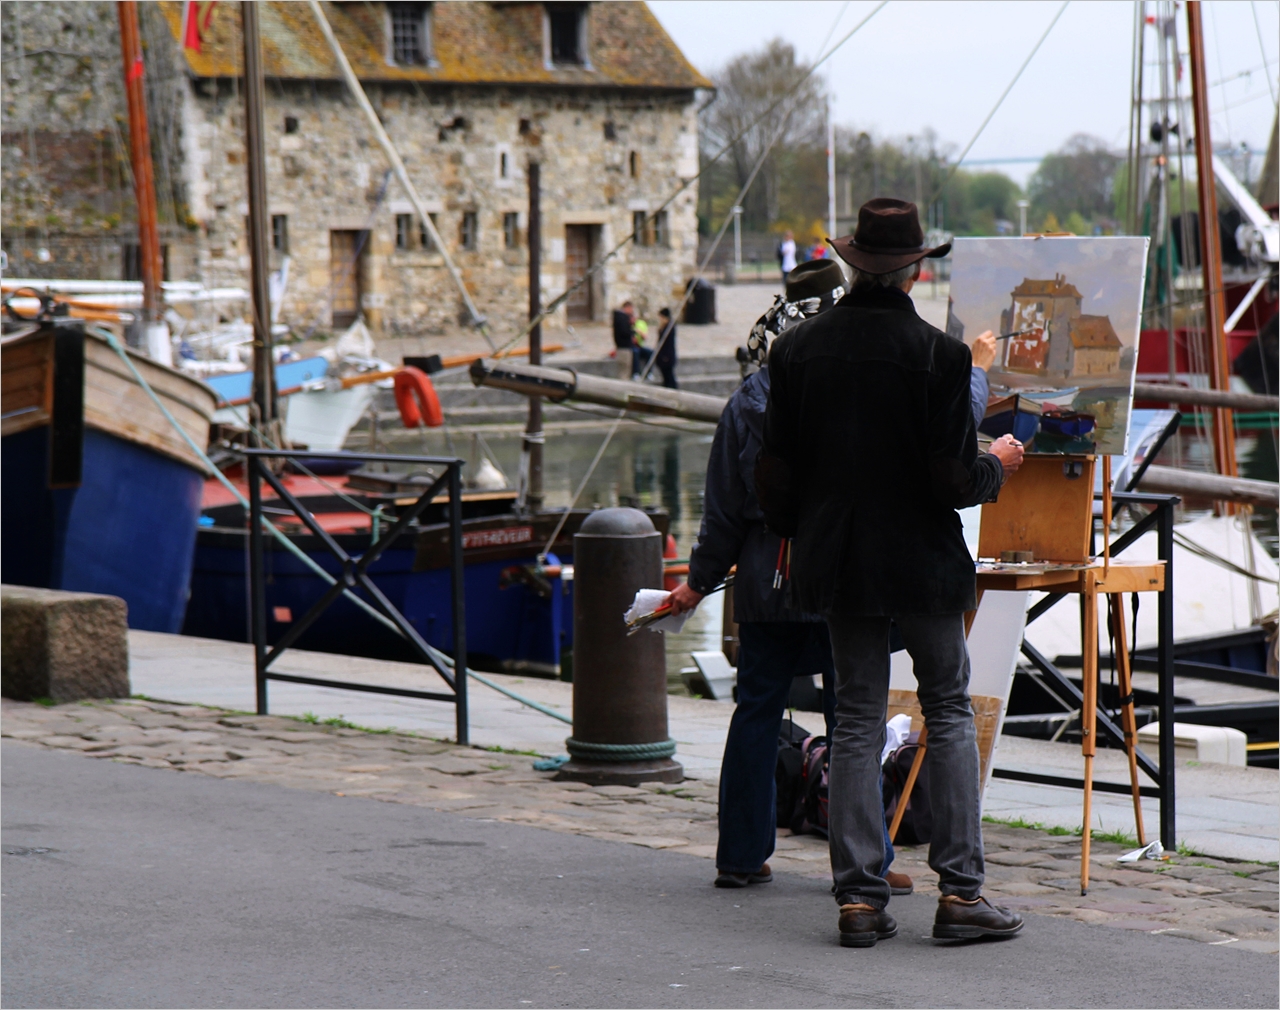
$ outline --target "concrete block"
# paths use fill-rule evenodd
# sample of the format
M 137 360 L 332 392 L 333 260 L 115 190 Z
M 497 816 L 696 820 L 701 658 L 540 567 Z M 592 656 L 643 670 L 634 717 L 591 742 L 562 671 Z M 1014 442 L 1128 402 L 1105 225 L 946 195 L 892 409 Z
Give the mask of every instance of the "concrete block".
M 1236 728 L 1182 723 L 1174 722 L 1175 758 L 1180 762 L 1191 760 L 1206 763 L 1219 763 L 1243 767 L 1247 765 L 1246 734 Z M 1153 759 L 1158 760 L 1160 729 L 1158 723 L 1152 723 L 1138 730 L 1138 740 L 1140 749 Z
M 59 703 L 94 697 L 128 697 L 130 693 L 127 630 L 127 606 L 122 599 L 111 596 L 6 585 L 0 587 L 0 694 L 20 701 L 48 697 Z

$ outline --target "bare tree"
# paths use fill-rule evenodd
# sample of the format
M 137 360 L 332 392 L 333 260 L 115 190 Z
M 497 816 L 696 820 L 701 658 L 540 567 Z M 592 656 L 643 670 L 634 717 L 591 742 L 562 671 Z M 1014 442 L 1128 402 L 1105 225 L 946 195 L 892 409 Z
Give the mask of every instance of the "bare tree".
M 759 50 L 737 56 L 712 76 L 718 95 L 704 112 L 701 134 L 705 154 L 717 152 L 746 129 L 722 161 L 727 161 L 731 178 L 736 181 L 735 192 L 744 185 L 759 157 L 775 136 L 779 136 L 744 204 L 744 226 L 762 231 L 779 218 L 787 151 L 822 143 L 824 116 L 824 83 L 817 75 L 806 80 L 794 93 L 761 119 L 747 128 L 809 71 L 809 64 L 797 61 L 794 46 L 776 38 Z M 717 209 L 708 202 L 706 209 L 709 214 Z

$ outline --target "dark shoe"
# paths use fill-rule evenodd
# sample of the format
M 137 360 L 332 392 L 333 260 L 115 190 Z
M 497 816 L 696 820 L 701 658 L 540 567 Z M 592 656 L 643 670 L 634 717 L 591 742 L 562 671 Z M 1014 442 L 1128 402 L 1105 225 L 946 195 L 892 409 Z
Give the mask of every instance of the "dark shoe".
M 953 895 L 944 895 L 939 900 L 932 935 L 938 939 L 974 939 L 988 937 L 1002 938 L 1016 935 L 1023 928 L 1023 921 L 1020 915 L 1007 909 L 991 905 L 989 901 L 983 897 L 967 902 Z
M 720 888 L 742 888 L 751 884 L 772 882 L 773 877 L 769 866 L 766 862 L 755 873 L 743 874 L 720 871 L 713 885 Z
M 913 893 L 914 886 L 912 879 L 906 874 L 890 871 L 885 874 L 885 878 L 890 887 L 892 895 L 908 895 Z
M 887 912 L 866 904 L 843 904 L 840 909 L 839 927 L 841 947 L 873 947 L 878 940 L 890 939 L 897 935 L 898 929 L 896 922 Z

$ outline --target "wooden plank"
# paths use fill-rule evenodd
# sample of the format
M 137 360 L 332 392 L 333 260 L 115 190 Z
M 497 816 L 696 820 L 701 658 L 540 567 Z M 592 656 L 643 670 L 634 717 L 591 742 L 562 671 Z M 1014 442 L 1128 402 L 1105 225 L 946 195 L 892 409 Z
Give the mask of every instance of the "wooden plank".
M 1106 574 L 1100 569 L 1094 571 L 1094 581 L 1099 593 L 1154 592 L 1163 591 L 1165 579 L 1165 562 L 1125 562 L 1113 560 Z
M 1089 558 L 1089 537 L 1092 521 L 1092 504 L 1095 457 L 1076 455 L 1042 455 L 1028 454 L 1019 469 L 1010 477 L 1000 491 L 998 501 L 983 505 L 978 557 L 1000 559 L 1002 551 L 1030 551 L 1035 561 L 1082 562 Z
M 105 341 L 91 334 L 86 337 L 85 418 L 87 425 L 150 448 L 207 473 L 205 466 L 167 420 Z M 128 352 L 133 363 L 175 419 L 199 447 L 207 446 L 210 422 L 216 406 L 216 396 L 211 389 L 198 381 L 132 352 Z
M 0 408 L 5 416 L 0 421 L 0 435 L 5 436 L 48 424 L 51 416 L 52 381 L 51 359 L 53 343 L 49 335 L 41 335 L 5 345 L 0 352 Z

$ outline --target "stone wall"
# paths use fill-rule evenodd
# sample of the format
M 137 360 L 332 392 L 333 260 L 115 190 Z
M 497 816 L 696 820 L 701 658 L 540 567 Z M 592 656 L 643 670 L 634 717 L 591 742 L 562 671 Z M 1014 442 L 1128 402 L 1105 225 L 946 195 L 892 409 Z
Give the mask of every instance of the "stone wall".
M 568 266 L 567 228 L 587 225 L 598 257 L 628 236 L 636 210 L 655 210 L 697 171 L 697 125 L 692 93 L 626 88 L 460 86 L 406 82 L 367 89 L 481 311 L 500 339 L 520 328 L 527 313 L 527 163 L 536 158 L 542 166 L 544 304 L 563 290 Z M 3 4 L 0 15 L 5 60 L 4 94 L 3 221 L 11 275 L 119 277 L 124 247 L 136 240 L 114 3 Z M 357 106 L 339 83 L 269 79 L 265 114 L 270 214 L 285 217 L 291 278 L 281 318 L 301 337 L 333 331 L 331 233 L 336 230 L 369 231 L 357 266 L 362 308 L 374 332 L 417 336 L 455 331 L 467 315 L 439 254 L 420 247 L 416 221 L 408 248 L 397 248 L 397 217 L 413 210 L 387 164 Z M 237 80 L 190 79 L 175 41 L 152 3 L 139 4 L 144 39 L 162 240 L 169 248 L 169 277 L 217 285 L 248 286 L 242 94 Z M 593 318 L 607 319 L 609 309 L 630 297 L 646 316 L 675 301 L 696 256 L 696 183 L 669 206 L 666 234 L 647 247 L 628 247 L 606 267 L 594 290 Z M 461 247 L 465 214 L 475 214 L 476 248 Z M 507 248 L 506 214 L 516 214 L 515 248 Z

